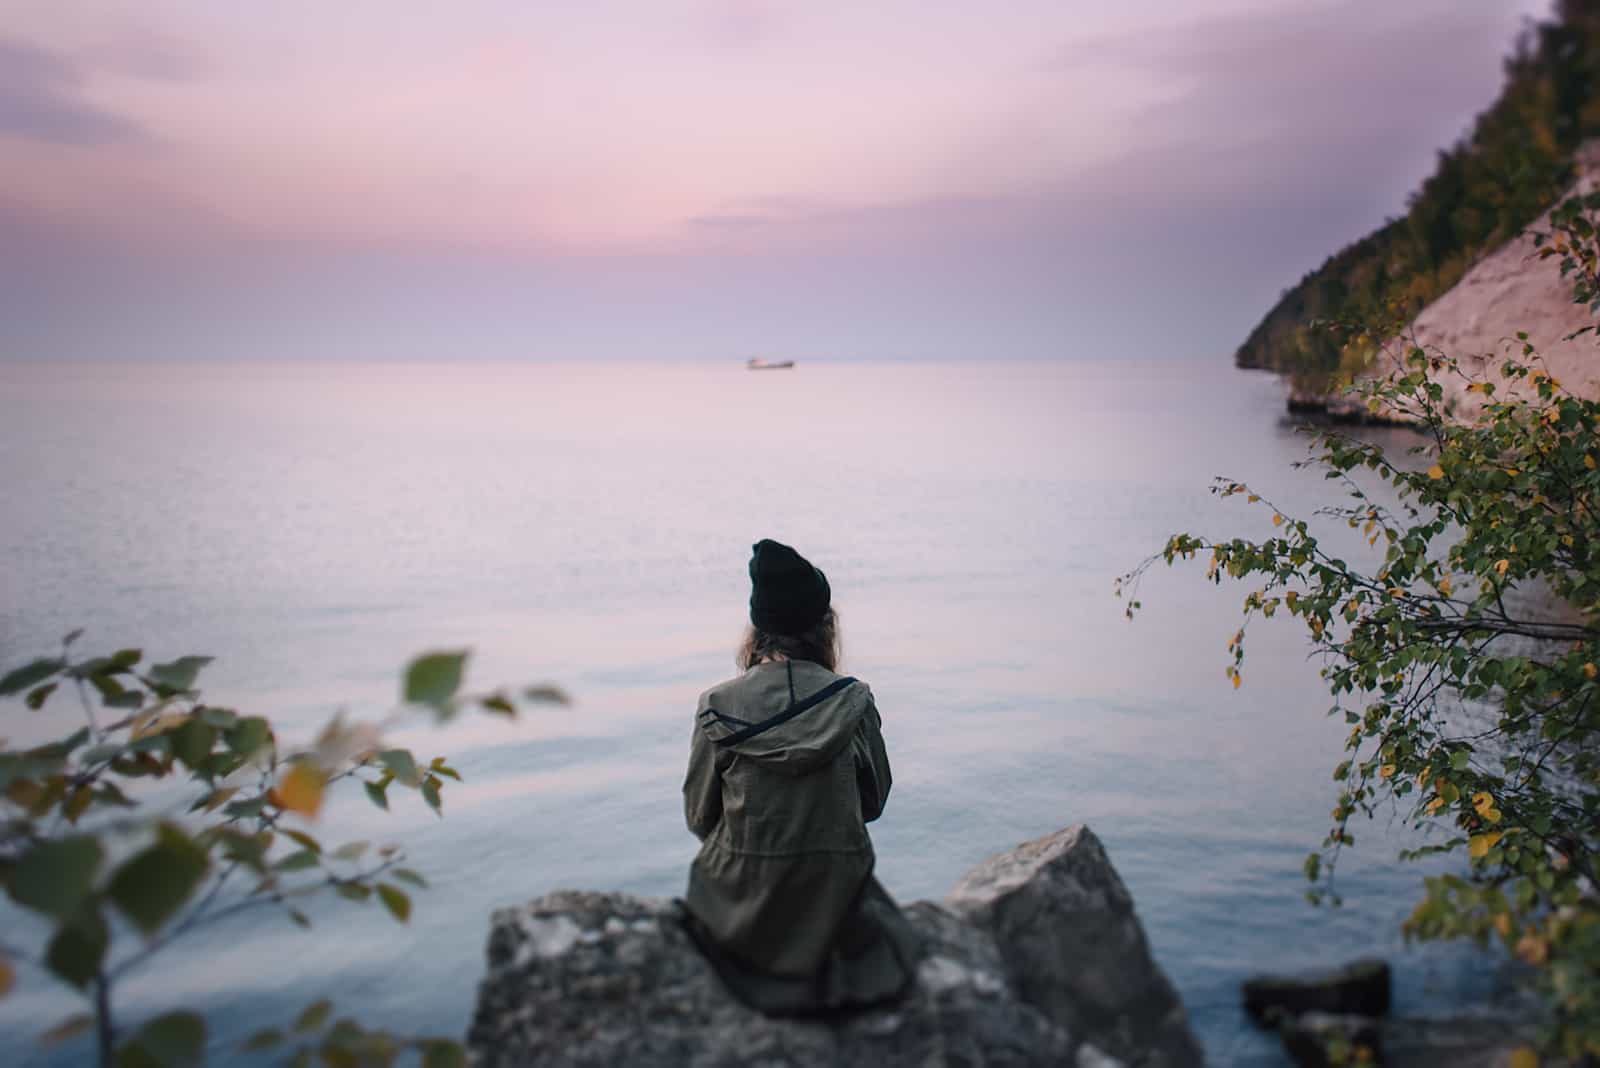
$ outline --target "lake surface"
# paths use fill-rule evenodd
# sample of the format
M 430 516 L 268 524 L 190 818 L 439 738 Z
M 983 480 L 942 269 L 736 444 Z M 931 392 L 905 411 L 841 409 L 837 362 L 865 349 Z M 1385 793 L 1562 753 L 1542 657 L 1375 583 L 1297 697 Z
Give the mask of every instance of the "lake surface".
M 1360 826 L 1340 878 L 1347 905 L 1333 912 L 1304 904 L 1301 862 L 1325 831 L 1343 734 L 1292 621 L 1253 630 L 1243 687 L 1235 692 L 1222 672 L 1245 588 L 1205 583 L 1203 562 L 1150 574 L 1137 621 L 1125 621 L 1111 581 L 1180 530 L 1265 536 L 1271 513 L 1208 495 L 1213 475 L 1247 478 L 1287 509 L 1308 512 L 1329 484 L 1291 468 L 1307 441 L 1280 422 L 1280 386 L 1218 365 L 974 362 L 959 364 L 836 364 L 757 374 L 726 365 L 0 365 L 0 666 L 50 651 L 63 632 L 85 625 L 84 649 L 141 645 L 151 656 L 216 655 L 202 683 L 213 702 L 269 714 L 306 736 L 341 707 L 360 718 L 387 714 L 404 660 L 423 649 L 472 646 L 472 685 L 558 681 L 577 701 L 506 724 L 480 717 L 402 736 L 427 754 L 448 753 L 467 781 L 447 788 L 443 821 L 408 794 L 385 816 L 351 790 L 322 815 L 322 836 L 402 842 L 432 882 L 405 928 L 372 907 L 320 900 L 311 934 L 274 915 L 209 929 L 174 947 L 121 996 L 125 1021 L 181 998 L 202 1007 L 223 1042 L 286 1020 L 315 997 L 409 1032 L 463 1033 L 473 1005 L 490 911 L 563 886 L 677 895 L 696 844 L 682 825 L 679 790 L 696 694 L 729 674 L 745 616 L 749 545 L 767 536 L 793 543 L 828 573 L 842 618 L 847 670 L 873 684 L 896 775 L 892 798 L 873 831 L 882 882 L 901 900 L 941 896 L 976 861 L 1030 837 L 1084 821 L 1104 840 L 1215 1064 L 1283 1064 L 1238 1010 L 1237 982 L 1255 970 L 1299 969 L 1378 952 L 1397 962 L 1399 1011 L 1427 1011 L 1483 995 L 1486 985 L 1469 951 L 1403 948 L 1397 922 L 1417 899 L 1419 869 L 1395 864 L 1399 821 Z M 77 1063 L 87 1043 L 42 1053 L 30 1037 L 76 1008 L 74 997 L 27 970 L 0 1009 L 0 1043 L 10 1064 Z M 21 738 L 40 727 L 12 703 L 2 733 Z

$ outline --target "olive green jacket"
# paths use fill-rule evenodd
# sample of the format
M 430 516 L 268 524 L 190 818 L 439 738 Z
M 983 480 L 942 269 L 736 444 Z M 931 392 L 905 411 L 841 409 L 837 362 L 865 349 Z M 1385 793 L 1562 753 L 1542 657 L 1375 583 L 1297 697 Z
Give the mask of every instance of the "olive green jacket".
M 879 817 L 891 786 L 890 769 L 871 689 L 858 680 L 787 718 L 783 717 L 842 678 L 809 661 L 766 662 L 704 693 L 699 701 L 684 792 L 686 822 L 703 844 L 691 868 L 685 906 L 719 948 L 744 965 L 773 976 L 814 977 L 820 972 L 866 895 L 887 899 L 873 881 L 874 851 L 864 823 Z

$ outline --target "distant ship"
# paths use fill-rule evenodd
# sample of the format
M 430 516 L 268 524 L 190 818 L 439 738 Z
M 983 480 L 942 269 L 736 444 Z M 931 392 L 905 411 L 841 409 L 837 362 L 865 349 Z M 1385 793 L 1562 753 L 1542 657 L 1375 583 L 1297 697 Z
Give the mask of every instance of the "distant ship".
M 770 361 L 758 358 L 752 358 L 747 361 L 747 369 L 754 370 L 791 369 L 795 366 L 794 360 Z

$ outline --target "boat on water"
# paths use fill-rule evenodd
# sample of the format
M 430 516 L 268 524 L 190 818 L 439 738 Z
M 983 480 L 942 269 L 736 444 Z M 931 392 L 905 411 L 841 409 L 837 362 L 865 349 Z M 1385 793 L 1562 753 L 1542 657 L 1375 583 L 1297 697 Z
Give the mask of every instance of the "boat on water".
M 769 361 L 759 358 L 751 358 L 746 363 L 747 369 L 752 370 L 792 369 L 795 365 L 794 360 L 774 361 Z

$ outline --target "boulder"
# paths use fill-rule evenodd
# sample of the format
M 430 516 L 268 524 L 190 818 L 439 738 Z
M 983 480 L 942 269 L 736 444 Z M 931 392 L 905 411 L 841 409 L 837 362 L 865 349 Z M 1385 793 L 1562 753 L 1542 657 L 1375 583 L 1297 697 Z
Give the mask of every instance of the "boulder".
M 1309 1012 L 1380 1017 L 1388 1013 L 1391 1001 L 1391 971 L 1387 962 L 1373 958 L 1359 960 L 1333 970 L 1296 976 L 1263 975 L 1247 980 L 1242 987 L 1245 1010 L 1259 1026 L 1275 1026 L 1279 1018 Z
M 1077 1068 L 1176 1068 L 1203 1062 L 1174 988 L 1153 961 L 1129 895 L 1094 834 L 1079 825 L 994 856 L 965 877 L 947 902 L 916 902 L 905 910 L 925 941 L 915 991 L 897 1006 L 835 1020 L 772 1019 L 750 1010 L 730 995 L 680 927 L 675 903 L 623 894 L 559 891 L 493 915 L 487 952 L 488 964 L 467 1042 L 480 1068 L 624 1065 L 835 1065 L 893 1068 L 897 1065 L 1029 1066 L 1068 1065 Z

